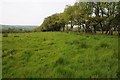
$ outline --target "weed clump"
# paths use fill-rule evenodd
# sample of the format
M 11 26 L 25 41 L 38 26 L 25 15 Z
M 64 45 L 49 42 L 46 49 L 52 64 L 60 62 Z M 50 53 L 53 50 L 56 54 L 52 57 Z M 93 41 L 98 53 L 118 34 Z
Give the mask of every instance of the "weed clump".
M 13 53 L 17 50 L 14 49 L 11 49 L 10 48 L 9 53 Z
M 14 35 L 14 37 L 20 37 L 18 35 Z
M 43 41 L 46 41 L 46 38 L 44 38 Z
M 80 47 L 83 48 L 88 48 L 88 46 L 86 42 L 81 42 Z
M 23 60 L 27 62 L 28 62 L 28 61 L 32 55 L 31 51 L 27 50 L 23 52 L 25 53 L 22 55 Z
M 92 37 L 96 40 L 99 40 L 99 38 L 97 37 Z
M 8 37 L 8 34 L 3 34 L 3 37 Z
M 64 68 L 59 66 L 59 67 L 56 68 L 56 74 L 54 74 L 62 78 L 71 78 L 75 76 L 74 71 L 72 71 L 72 70 L 68 68 Z
M 81 43 L 77 40 L 74 40 L 73 43 L 74 44 L 78 44 Z
M 67 44 L 73 45 L 76 44 L 74 45 L 81 43 L 77 40 L 72 40 L 74 41 L 68 41 L 64 43 Z
M 6 57 L 7 56 L 12 55 L 17 51 L 14 49 L 9 49 L 8 51 L 4 51 L 3 49 L 3 53 L 2 57 Z
M 55 43 L 52 42 L 50 43 L 49 44 L 49 45 L 53 45 Z
M 60 64 L 64 64 L 64 61 L 63 57 L 61 57 L 56 61 L 56 65 Z
M 88 44 L 84 41 L 72 40 L 74 41 L 66 42 L 64 43 L 67 44 L 68 44 L 76 46 L 83 48 L 88 48 Z
M 105 42 L 101 42 L 100 45 L 101 48 L 105 48 L 109 47 L 109 44 Z
M 65 59 L 67 58 L 61 57 L 60 58 L 59 57 L 57 61 L 56 59 L 55 66 L 58 66 L 68 64 L 68 61 Z

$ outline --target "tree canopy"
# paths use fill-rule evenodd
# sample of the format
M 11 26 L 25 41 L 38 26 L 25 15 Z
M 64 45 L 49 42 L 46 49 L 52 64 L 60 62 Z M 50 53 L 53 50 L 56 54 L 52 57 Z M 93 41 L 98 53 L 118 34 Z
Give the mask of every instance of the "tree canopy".
M 78 2 L 80 3 L 75 3 L 73 6 L 69 5 L 65 6 L 67 7 L 65 8 L 63 13 L 57 13 L 47 17 L 42 24 L 43 25 L 40 25 L 37 29 L 41 31 L 60 31 L 62 28 L 63 32 L 65 29 L 64 29 L 68 24 L 70 25 L 70 29 L 68 30 L 73 31 L 74 25 L 78 25 L 78 32 L 82 31 L 81 30 L 81 28 L 84 32 L 88 33 L 92 33 L 92 32 L 96 33 L 96 31 L 101 31 L 102 35 L 103 33 L 107 34 L 111 34 L 112 36 L 113 32 L 114 31 L 118 31 L 119 34 L 119 29 L 120 25 L 119 27 L 120 23 L 119 25 L 120 19 L 120 2 Z

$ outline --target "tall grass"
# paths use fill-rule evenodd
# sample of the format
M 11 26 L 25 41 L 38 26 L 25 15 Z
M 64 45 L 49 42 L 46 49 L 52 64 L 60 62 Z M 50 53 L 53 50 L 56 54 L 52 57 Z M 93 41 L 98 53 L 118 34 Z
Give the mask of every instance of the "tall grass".
M 3 71 L 2 76 L 3 74 L 3 78 L 117 78 L 119 73 L 118 70 L 118 38 L 117 36 L 99 35 L 79 34 L 72 33 L 52 32 L 41 32 L 39 33 L 27 33 L 9 34 L 9 37 L 4 37 L 3 35 L 3 44 L 2 42 L 3 52 L 2 57 L 3 63 L 2 67 Z

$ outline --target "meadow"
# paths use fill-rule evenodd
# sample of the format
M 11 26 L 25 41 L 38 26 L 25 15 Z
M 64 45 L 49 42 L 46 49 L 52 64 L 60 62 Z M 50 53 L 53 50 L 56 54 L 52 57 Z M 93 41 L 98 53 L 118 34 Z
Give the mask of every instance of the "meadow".
M 18 33 L 8 34 L 3 34 L 2 39 L 2 77 L 5 78 L 117 78 L 118 68 L 118 37 L 114 35 L 112 36 L 108 35 L 92 34 L 79 34 L 75 33 L 55 32 L 34 32 L 32 33 Z

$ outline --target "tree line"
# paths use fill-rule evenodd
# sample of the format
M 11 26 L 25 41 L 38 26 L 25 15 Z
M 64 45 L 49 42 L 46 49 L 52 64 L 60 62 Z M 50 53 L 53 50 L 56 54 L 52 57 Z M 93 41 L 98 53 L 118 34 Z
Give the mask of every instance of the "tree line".
M 28 25 L 0 25 L 1 26 L 0 31 L 0 33 L 21 33 L 32 32 L 35 27 L 36 27 L 38 26 Z
M 21 33 L 32 32 L 32 30 L 27 30 L 14 28 L 9 28 L 7 29 L 2 29 L 0 32 L 1 33 Z
M 79 2 L 75 3 L 72 7 L 71 5 L 66 5 L 66 8 L 65 8 L 63 13 L 57 13 L 47 17 L 48 18 L 45 18 L 42 24 L 43 25 L 41 25 L 34 30 L 39 31 L 74 31 L 74 26 L 77 25 L 77 27 L 76 27 L 78 32 L 80 32 L 82 31 L 86 33 L 96 33 L 98 31 L 102 33 L 103 34 L 108 34 L 113 35 L 113 33 L 114 31 L 118 33 L 120 36 L 120 6 L 120 2 Z

